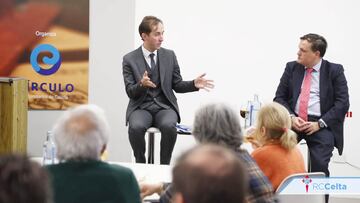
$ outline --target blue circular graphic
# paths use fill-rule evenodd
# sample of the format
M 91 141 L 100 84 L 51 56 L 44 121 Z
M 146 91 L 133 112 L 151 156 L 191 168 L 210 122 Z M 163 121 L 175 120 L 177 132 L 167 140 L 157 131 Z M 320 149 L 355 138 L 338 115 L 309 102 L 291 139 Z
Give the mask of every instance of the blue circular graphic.
M 36 47 L 33 50 L 30 56 L 30 62 L 34 70 L 38 73 L 42 75 L 50 75 L 55 73 L 59 68 L 61 64 L 61 59 L 60 52 L 53 46 L 49 44 L 41 44 Z M 48 69 L 43 69 L 38 63 L 37 59 L 39 55 L 42 52 L 50 52 L 52 55 L 52 57 L 44 56 L 41 61 L 45 64 L 53 65 Z

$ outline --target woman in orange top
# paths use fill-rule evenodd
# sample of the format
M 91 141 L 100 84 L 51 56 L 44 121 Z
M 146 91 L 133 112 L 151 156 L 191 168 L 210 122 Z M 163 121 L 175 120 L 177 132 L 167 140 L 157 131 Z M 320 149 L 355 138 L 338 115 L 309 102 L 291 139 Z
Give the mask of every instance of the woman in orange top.
M 269 179 L 275 191 L 283 179 L 292 174 L 305 172 L 304 160 L 300 151 L 297 147 L 297 136 L 295 132 L 291 130 L 291 121 L 290 116 L 286 108 L 279 104 L 274 102 L 266 105 L 262 107 L 257 115 L 257 125 L 253 134 L 255 141 L 253 141 L 253 147 L 255 143 L 258 147 L 251 154 L 259 166 L 260 168 Z

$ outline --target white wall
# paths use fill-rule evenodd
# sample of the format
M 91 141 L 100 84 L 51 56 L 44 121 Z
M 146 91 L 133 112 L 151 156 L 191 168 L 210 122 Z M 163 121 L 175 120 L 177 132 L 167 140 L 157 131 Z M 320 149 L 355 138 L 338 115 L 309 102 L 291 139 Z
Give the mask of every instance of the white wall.
M 356 80 L 356 76 L 359 72 L 360 62 L 357 58 L 359 54 L 360 38 L 359 15 L 360 2 L 355 0 L 346 0 L 342 1 L 332 0 L 274 0 L 270 1 L 264 0 L 247 1 L 243 0 L 225 0 L 221 1 L 209 0 L 185 0 L 179 1 L 157 0 L 136 0 L 136 21 L 137 25 L 145 15 L 155 15 L 163 20 L 165 27 L 165 41 L 163 46 L 174 50 L 177 54 L 183 77 L 187 79 L 191 79 L 203 72 L 207 73 L 209 78 L 214 79 L 217 87 L 210 93 L 205 92 L 177 95 L 184 124 L 191 124 L 195 110 L 202 104 L 215 101 L 225 101 L 238 109 L 255 93 L 259 94 L 262 102 L 270 102 L 274 96 L 279 80 L 287 62 L 296 59 L 296 55 L 300 36 L 312 32 L 323 35 L 328 41 L 329 45 L 325 58 L 330 61 L 343 64 L 350 89 L 351 110 L 354 117 L 345 121 L 345 149 L 344 153 L 349 161 L 360 166 L 360 158 L 355 157 L 360 139 L 354 124 L 359 122 L 356 112 L 358 111 L 359 93 L 355 92 L 355 87 L 359 85 Z M 135 31 L 135 46 L 139 46 L 141 42 Z
M 131 153 L 131 148 L 128 140 L 127 129 L 125 125 L 125 115 L 128 102 L 128 98 L 125 92 L 124 84 L 122 74 L 122 57 L 128 52 L 134 49 L 133 44 L 134 37 L 133 30 L 136 22 L 134 22 L 135 8 L 135 2 L 132 0 L 106 0 L 104 1 L 90 0 L 90 74 L 89 101 L 98 105 L 105 109 L 112 131 L 108 148 L 109 156 L 110 160 L 130 161 Z
M 350 91 L 351 110 L 354 117 L 345 121 L 345 154 L 348 161 L 356 165 L 360 165 L 360 159 L 356 157 L 357 145 L 360 141 L 360 137 L 356 135 L 355 124 L 359 122 L 356 112 L 358 111 L 359 93 L 355 92 L 357 74 L 360 63 L 357 59 L 360 42 L 359 13 L 360 3 L 356 0 L 298 0 L 255 0 L 251 1 L 237 0 L 199 0 L 195 1 L 187 0 L 178 1 L 156 0 L 106 0 L 102 1 L 90 0 L 91 15 L 90 20 L 90 102 L 102 106 L 107 112 L 112 130 L 109 147 L 110 160 L 130 161 L 131 150 L 125 125 L 125 112 L 128 100 L 124 90 L 121 66 L 123 55 L 141 45 L 141 41 L 136 28 L 144 15 L 156 15 L 164 21 L 165 29 L 165 38 L 164 47 L 172 49 L 176 52 L 184 79 L 192 79 L 204 72 L 208 73 L 207 77 L 215 80 L 216 86 L 213 91 L 177 95 L 184 125 L 192 123 L 195 110 L 204 103 L 219 101 L 225 101 L 237 109 L 256 93 L 260 94 L 260 99 L 264 102 L 271 101 L 283 70 L 287 61 L 295 60 L 299 37 L 310 32 L 318 33 L 326 37 L 330 46 L 324 58 L 344 65 Z M 59 112 L 53 111 L 30 111 L 29 116 L 29 152 L 35 155 L 41 155 L 41 144 L 46 132 L 52 125 Z

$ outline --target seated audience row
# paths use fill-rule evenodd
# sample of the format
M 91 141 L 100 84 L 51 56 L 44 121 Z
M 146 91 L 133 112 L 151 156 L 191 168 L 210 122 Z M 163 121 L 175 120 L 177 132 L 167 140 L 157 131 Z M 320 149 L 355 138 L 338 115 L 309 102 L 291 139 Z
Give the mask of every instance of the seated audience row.
M 305 172 L 304 162 L 301 154 L 296 147 L 296 134 L 290 130 L 291 122 L 287 110 L 276 102 L 263 106 L 258 114 L 257 126 L 250 141 L 257 147 L 251 155 L 245 150 L 241 149 L 243 138 L 239 117 L 235 111 L 223 104 L 211 104 L 203 106 L 196 112 L 193 128 L 193 135 L 200 145 L 182 155 L 173 168 L 173 183 L 151 185 L 142 183 L 140 192 L 136 178 L 130 169 L 117 165 L 109 164 L 100 160 L 101 154 L 105 151 L 109 135 L 109 127 L 103 110 L 94 105 L 81 105 L 65 112 L 56 123 L 53 130 L 57 147 L 57 157 L 61 163 L 46 166 L 46 171 L 37 164 L 30 161 L 26 156 L 12 155 L 0 157 L 0 202 L 53 202 L 57 203 L 86 202 L 107 202 L 140 203 L 142 198 L 157 192 L 161 195 L 160 201 L 165 203 L 170 202 L 182 203 L 223 202 L 275 202 L 275 197 L 273 192 L 285 177 L 294 173 Z
M 220 145 L 233 151 L 243 163 L 248 175 L 247 185 L 248 191 L 246 197 L 246 202 L 274 202 L 275 200 L 272 187 L 268 179 L 261 170 L 246 150 L 240 149 L 243 140 L 241 127 L 240 125 L 239 116 L 233 109 L 226 105 L 222 104 L 209 104 L 202 107 L 196 112 L 193 127 L 193 135 L 199 144 L 213 144 Z M 160 194 L 162 203 L 167 203 L 171 202 L 174 193 L 172 184 L 165 184 L 166 189 L 163 193 L 161 189 L 165 186 L 160 184 L 141 184 L 142 197 L 150 195 L 156 192 Z
M 173 169 L 173 180 L 175 191 L 173 203 L 216 203 L 220 201 L 230 203 L 241 203 L 245 202 L 246 188 L 246 171 L 243 165 L 233 152 L 220 146 L 212 145 L 199 145 L 183 154 L 178 160 Z M 24 155 L 9 154 L 9 155 L 0 156 L 0 203 L 53 203 L 51 189 L 47 171 L 38 164 Z M 106 194 L 100 191 L 93 202 L 103 203 L 114 202 L 131 202 L 121 190 L 122 188 L 115 187 L 113 190 L 120 189 L 112 194 Z M 78 197 L 82 188 L 72 189 L 72 193 L 67 194 L 66 201 L 71 202 L 83 202 Z M 96 182 L 89 182 L 87 188 L 93 188 L 92 192 L 97 193 L 96 189 L 100 190 Z M 63 188 L 72 187 L 72 182 L 68 180 L 68 185 Z M 73 177 L 76 186 L 78 182 L 79 177 Z M 86 193 L 82 193 L 84 200 L 86 195 L 93 195 Z M 55 202 L 62 202 L 64 198 L 55 200 Z M 114 184 L 108 181 L 109 187 L 114 186 Z M 118 193 L 123 194 L 123 197 L 118 198 Z M 81 168 L 77 168 L 78 171 L 81 172 Z M 93 174 L 93 176 L 99 176 L 99 174 Z M 124 179 L 123 185 L 127 184 Z M 116 186 L 118 183 L 114 180 Z M 112 173 L 119 173 L 115 171 Z

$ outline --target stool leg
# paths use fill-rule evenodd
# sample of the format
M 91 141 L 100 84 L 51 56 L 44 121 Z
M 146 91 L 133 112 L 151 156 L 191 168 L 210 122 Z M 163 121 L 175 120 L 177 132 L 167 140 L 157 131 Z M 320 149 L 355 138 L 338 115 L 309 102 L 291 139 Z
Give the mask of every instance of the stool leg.
M 150 164 L 154 164 L 154 133 L 148 133 L 148 163 Z

